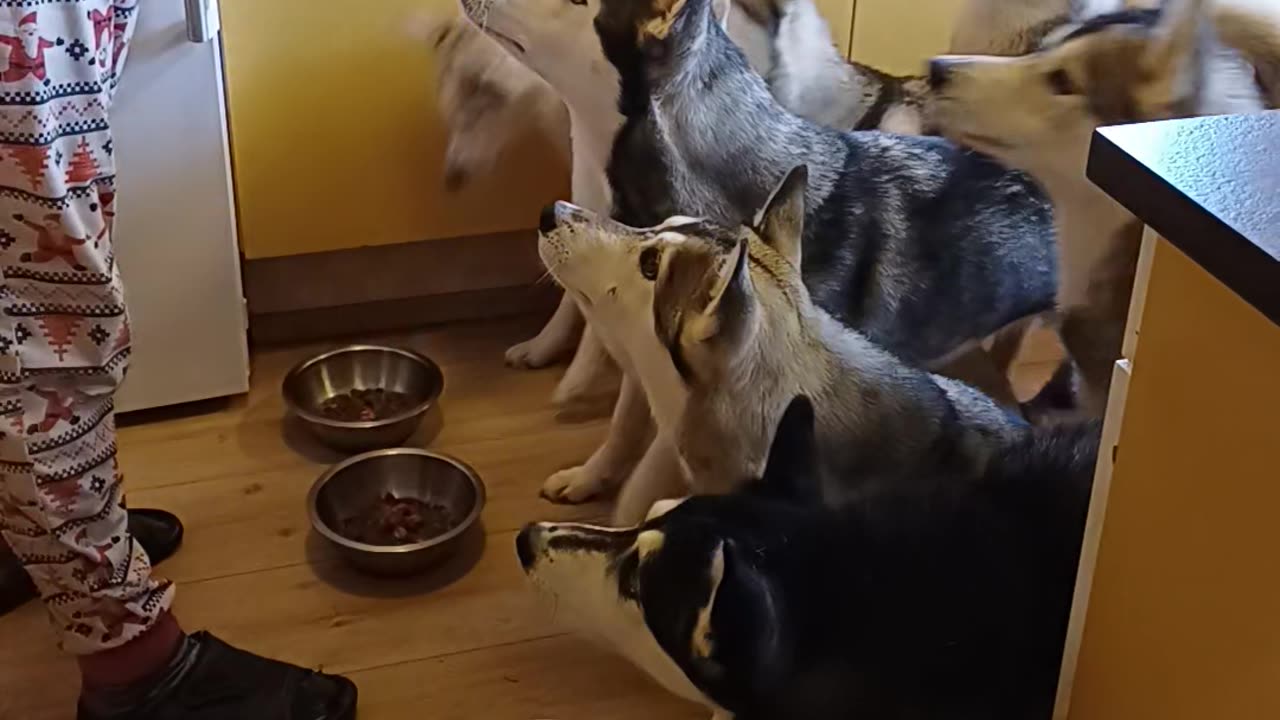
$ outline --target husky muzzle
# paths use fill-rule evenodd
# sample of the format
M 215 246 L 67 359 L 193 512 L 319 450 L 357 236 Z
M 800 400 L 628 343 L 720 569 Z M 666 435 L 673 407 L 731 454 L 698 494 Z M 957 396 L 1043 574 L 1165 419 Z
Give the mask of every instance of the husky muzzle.
M 624 551 L 633 545 L 638 531 L 634 528 L 616 529 L 573 523 L 532 523 L 525 526 L 518 534 L 515 541 L 517 557 L 526 573 L 532 570 L 541 559 L 560 554 L 582 553 L 612 556 Z

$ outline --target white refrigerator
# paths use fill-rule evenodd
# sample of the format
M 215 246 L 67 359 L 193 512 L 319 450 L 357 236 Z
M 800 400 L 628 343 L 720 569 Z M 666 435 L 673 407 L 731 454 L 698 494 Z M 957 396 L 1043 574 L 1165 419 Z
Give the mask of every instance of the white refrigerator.
M 116 152 L 118 191 L 115 246 L 126 288 L 133 345 L 131 369 L 116 401 L 119 411 L 137 410 L 247 392 L 249 380 L 245 306 L 240 274 L 216 0 L 141 0 L 135 34 L 112 108 Z

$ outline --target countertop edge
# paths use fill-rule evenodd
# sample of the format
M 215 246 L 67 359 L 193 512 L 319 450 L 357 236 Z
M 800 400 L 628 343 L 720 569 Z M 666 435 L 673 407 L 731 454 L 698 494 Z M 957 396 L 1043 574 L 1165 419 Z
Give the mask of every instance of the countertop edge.
M 1280 262 L 1211 212 L 1189 197 L 1106 135 L 1104 127 L 1094 132 L 1089 152 L 1086 173 L 1087 178 L 1278 326 L 1280 326 Z

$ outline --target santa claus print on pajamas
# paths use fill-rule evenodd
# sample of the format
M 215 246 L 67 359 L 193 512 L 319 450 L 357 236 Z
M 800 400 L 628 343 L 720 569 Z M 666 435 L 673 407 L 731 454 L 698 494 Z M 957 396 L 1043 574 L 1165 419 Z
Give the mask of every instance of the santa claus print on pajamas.
M 0 44 L 9 47 L 8 67 L 0 75 L 0 82 L 17 83 L 30 76 L 47 85 L 48 82 L 45 51 L 62 44 L 62 38 L 53 41 L 41 36 L 38 24 L 38 13 L 34 11 L 22 16 L 19 20 L 15 35 L 0 35 Z
M 121 644 L 141 632 L 171 601 L 172 587 L 151 577 L 146 555 L 127 536 L 117 464 L 112 395 L 123 376 L 129 353 L 129 329 L 112 240 L 115 166 L 108 113 L 140 0 L 0 0 L 0 413 L 7 421 L 0 424 L 0 535 L 20 557 L 36 581 L 66 649 L 82 654 Z

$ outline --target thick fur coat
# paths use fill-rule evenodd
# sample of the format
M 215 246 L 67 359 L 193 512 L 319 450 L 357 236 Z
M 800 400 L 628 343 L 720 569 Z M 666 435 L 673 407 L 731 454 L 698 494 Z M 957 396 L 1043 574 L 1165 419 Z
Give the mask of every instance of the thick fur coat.
M 677 217 L 649 229 L 634 229 L 560 202 L 545 221 L 538 249 L 551 273 L 620 347 L 650 401 L 659 427 L 670 433 L 696 493 L 729 492 L 743 478 L 759 475 L 777 420 L 790 399 L 800 393 L 813 398 L 818 410 L 819 461 L 825 498 L 834 505 L 878 487 L 946 473 L 977 473 L 998 450 L 1027 430 L 1024 422 L 966 384 L 916 369 L 838 321 L 813 302 L 800 274 L 806 169 L 802 165 L 787 176 L 753 226 L 728 227 L 704 220 Z
M 860 717 L 908 720 L 1046 720 L 1051 716 L 1079 557 L 1097 445 L 1097 426 L 1038 430 L 989 465 L 980 477 L 942 477 L 870 495 L 837 510 L 815 502 L 812 410 L 802 398 L 784 413 L 763 479 L 732 495 L 706 496 L 655 506 L 646 522 L 624 530 L 547 522 L 529 526 L 517 537 L 518 558 L 535 586 L 554 597 L 567 624 L 628 658 L 673 692 L 705 705 L 718 718 L 744 720 L 829 720 Z

